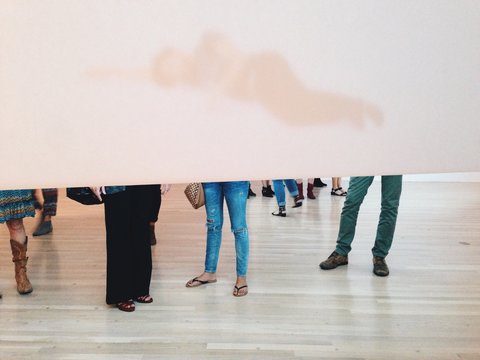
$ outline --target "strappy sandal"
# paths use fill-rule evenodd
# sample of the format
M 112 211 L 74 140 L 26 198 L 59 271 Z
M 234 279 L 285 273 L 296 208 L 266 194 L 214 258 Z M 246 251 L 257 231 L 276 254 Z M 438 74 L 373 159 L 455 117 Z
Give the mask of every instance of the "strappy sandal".
M 208 284 L 217 282 L 217 280 L 216 279 L 212 280 L 201 280 L 197 277 L 194 278 L 190 280 L 186 283 L 186 287 L 196 287 Z
M 241 286 L 239 287 L 235 285 L 234 287 L 233 296 L 237 297 L 241 297 L 247 295 L 248 293 L 248 285 Z M 246 289 L 246 291 L 241 293 L 240 292 L 241 289 Z
M 346 196 L 347 194 L 347 192 L 341 187 L 334 189 L 332 187 L 331 194 L 331 195 L 336 196 Z
M 128 301 L 122 302 L 117 303 L 116 306 L 119 310 L 126 312 L 131 312 L 135 311 L 135 304 L 132 299 L 129 299 Z
M 148 294 L 148 295 L 141 296 L 136 298 L 135 301 L 139 303 L 151 303 L 153 302 L 153 298 Z

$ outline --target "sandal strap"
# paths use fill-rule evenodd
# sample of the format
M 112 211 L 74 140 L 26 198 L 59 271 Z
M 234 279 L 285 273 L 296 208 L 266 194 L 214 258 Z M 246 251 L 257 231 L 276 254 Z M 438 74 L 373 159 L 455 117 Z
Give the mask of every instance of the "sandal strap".
M 243 285 L 245 286 L 237 287 L 235 284 L 234 288 L 238 291 L 237 292 L 242 289 L 245 288 L 249 287 L 247 286 L 249 285 Z
M 190 279 L 190 283 L 195 282 L 199 282 L 201 284 L 207 284 L 210 282 L 207 280 L 201 280 L 197 278 L 199 277 L 197 277 L 195 278 L 191 280 Z

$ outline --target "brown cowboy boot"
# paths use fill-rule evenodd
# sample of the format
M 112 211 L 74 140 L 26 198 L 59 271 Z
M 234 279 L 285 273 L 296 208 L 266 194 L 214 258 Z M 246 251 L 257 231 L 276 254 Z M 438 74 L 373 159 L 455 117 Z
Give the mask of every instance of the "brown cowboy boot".
M 303 189 L 303 182 L 301 183 L 297 183 L 298 195 L 298 199 L 303 200 L 304 200 Z
M 12 252 L 12 260 L 15 265 L 15 277 L 17 284 L 17 291 L 21 294 L 27 294 L 32 292 L 33 290 L 32 286 L 27 276 L 27 269 L 26 267 L 28 259 L 26 255 L 27 249 L 28 237 L 27 237 L 24 245 L 23 245 L 16 241 L 11 239 L 10 241 Z
M 315 194 L 314 196 L 313 191 L 314 185 L 309 183 L 308 182 L 307 189 L 307 197 L 310 199 L 316 199 Z

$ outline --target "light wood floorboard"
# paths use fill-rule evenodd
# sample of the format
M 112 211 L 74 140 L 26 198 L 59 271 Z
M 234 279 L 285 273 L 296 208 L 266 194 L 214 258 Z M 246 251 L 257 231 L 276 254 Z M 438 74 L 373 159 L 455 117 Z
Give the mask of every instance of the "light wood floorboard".
M 385 279 L 372 275 L 371 252 L 379 210 L 380 184 L 374 183 L 361 209 L 356 236 L 347 266 L 331 271 L 321 271 L 318 266 L 334 249 L 343 198 L 329 196 L 329 188 L 316 189 L 317 200 L 307 200 L 300 209 L 288 209 L 288 218 L 279 218 L 269 215 L 276 208 L 274 199 L 262 198 L 259 183 L 253 183 L 258 196 L 249 200 L 248 211 L 251 245 L 249 276 L 249 296 L 235 299 L 231 294 L 235 278 L 234 243 L 227 219 L 218 272 L 218 283 L 192 289 L 185 288 L 185 282 L 202 271 L 205 245 L 204 209 L 192 210 L 184 197 L 182 185 L 176 185 L 164 199 L 156 229 L 158 244 L 153 248 L 154 266 L 151 293 L 155 300 L 151 305 L 138 305 L 135 313 L 124 313 L 105 305 L 105 232 L 103 224 L 103 208 L 99 206 L 82 206 L 61 196 L 53 234 L 37 238 L 29 237 L 29 275 L 35 289 L 31 295 L 21 296 L 16 293 L 6 226 L 0 226 L 0 291 L 4 294 L 0 304 L 0 359 L 136 360 L 165 359 L 335 359 L 340 360 L 413 359 L 480 360 L 480 183 L 405 183 L 395 239 L 388 261 L 392 274 Z M 26 226 L 30 234 L 34 224 L 34 219 L 26 219 Z

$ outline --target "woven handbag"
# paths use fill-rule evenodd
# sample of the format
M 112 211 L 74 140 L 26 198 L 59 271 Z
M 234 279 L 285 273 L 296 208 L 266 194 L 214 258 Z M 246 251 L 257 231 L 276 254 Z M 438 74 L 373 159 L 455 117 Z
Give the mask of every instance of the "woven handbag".
M 197 209 L 201 207 L 205 204 L 205 199 L 204 194 L 203 187 L 201 183 L 191 183 L 189 184 L 188 184 L 184 191 L 185 194 L 188 200 L 194 209 Z

